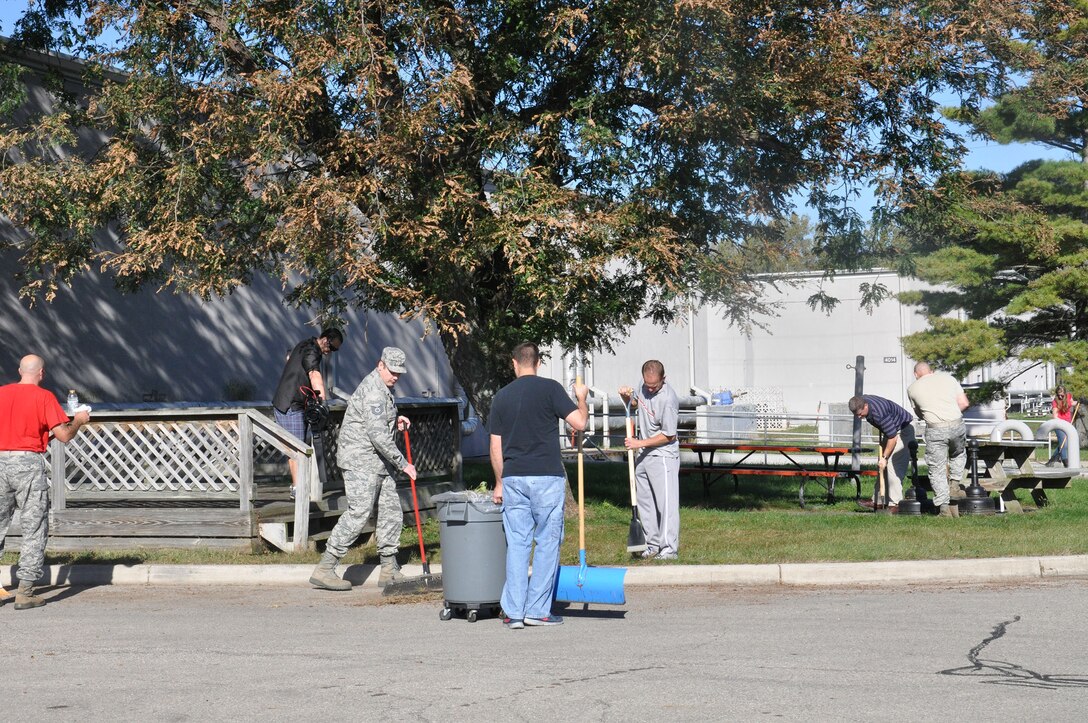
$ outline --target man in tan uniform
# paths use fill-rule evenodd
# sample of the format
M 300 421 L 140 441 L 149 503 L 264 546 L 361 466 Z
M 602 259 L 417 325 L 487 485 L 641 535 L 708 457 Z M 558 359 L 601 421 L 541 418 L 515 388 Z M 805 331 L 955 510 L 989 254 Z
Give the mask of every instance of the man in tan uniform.
M 922 361 L 915 365 L 915 381 L 906 392 L 917 415 L 924 420 L 926 425 L 924 438 L 926 443 L 925 457 L 931 486 L 934 492 L 934 505 L 941 516 L 951 516 L 950 497 L 953 491 L 958 493 L 966 463 L 966 431 L 962 413 L 969 406 L 969 402 L 959 382 L 946 372 L 933 372 L 928 363 Z

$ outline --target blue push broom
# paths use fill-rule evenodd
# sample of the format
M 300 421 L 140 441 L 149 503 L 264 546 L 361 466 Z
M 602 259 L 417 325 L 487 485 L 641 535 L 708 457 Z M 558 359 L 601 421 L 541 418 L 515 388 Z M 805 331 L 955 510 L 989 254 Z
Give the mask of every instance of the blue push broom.
M 579 566 L 560 566 L 555 600 L 579 603 L 590 603 L 620 605 L 625 603 L 624 584 L 625 568 L 614 568 L 592 567 L 587 566 L 585 535 L 584 502 L 583 433 L 577 433 L 578 508 L 579 524 Z

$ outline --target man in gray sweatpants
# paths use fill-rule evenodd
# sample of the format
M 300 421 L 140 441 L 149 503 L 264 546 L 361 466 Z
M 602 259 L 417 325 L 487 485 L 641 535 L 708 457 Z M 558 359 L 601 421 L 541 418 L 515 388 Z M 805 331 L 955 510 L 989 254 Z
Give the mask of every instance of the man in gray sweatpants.
M 677 438 L 677 428 L 679 401 L 675 392 L 665 381 L 664 367 L 659 360 L 647 360 L 642 367 L 643 382 L 637 391 L 629 387 L 620 387 L 619 392 L 625 403 L 636 405 L 638 421 L 638 438 L 625 438 L 625 448 L 637 450 L 635 471 L 637 500 L 640 517 L 646 537 L 647 548 L 642 554 L 642 558 L 677 559 L 679 544 L 679 444 Z

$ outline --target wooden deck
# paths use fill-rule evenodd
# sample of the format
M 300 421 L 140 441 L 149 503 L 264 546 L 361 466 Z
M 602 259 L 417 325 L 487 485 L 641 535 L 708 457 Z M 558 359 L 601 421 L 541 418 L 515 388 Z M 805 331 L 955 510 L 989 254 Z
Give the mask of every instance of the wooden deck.
M 342 481 L 335 464 L 336 438 L 343 413 L 343 405 L 333 408 L 325 445 L 327 480 L 319 480 L 312 447 L 287 434 L 270 419 L 270 411 L 251 408 L 196 408 L 125 411 L 96 411 L 79 436 L 67 445 L 52 443 L 47 458 L 51 489 L 49 549 L 59 551 L 161 547 L 191 547 L 253 549 L 269 545 L 282 550 L 306 550 L 327 536 L 346 507 Z M 432 495 L 461 486 L 460 424 L 456 399 L 397 400 L 401 413 L 412 419 L 412 448 L 420 479 L 417 483 L 423 514 L 433 511 Z M 288 458 L 295 458 L 300 468 L 300 499 L 290 500 Z M 20 541 L 18 512 L 8 530 L 5 549 L 17 549 Z M 405 514 L 412 514 L 407 478 L 400 495 Z

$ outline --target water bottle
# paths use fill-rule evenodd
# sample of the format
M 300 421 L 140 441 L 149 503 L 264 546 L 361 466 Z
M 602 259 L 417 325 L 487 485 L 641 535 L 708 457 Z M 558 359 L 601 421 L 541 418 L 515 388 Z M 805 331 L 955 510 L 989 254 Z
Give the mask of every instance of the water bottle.
M 70 415 L 74 414 L 78 406 L 79 408 L 79 399 L 75 389 L 70 389 L 67 398 L 67 413 Z

